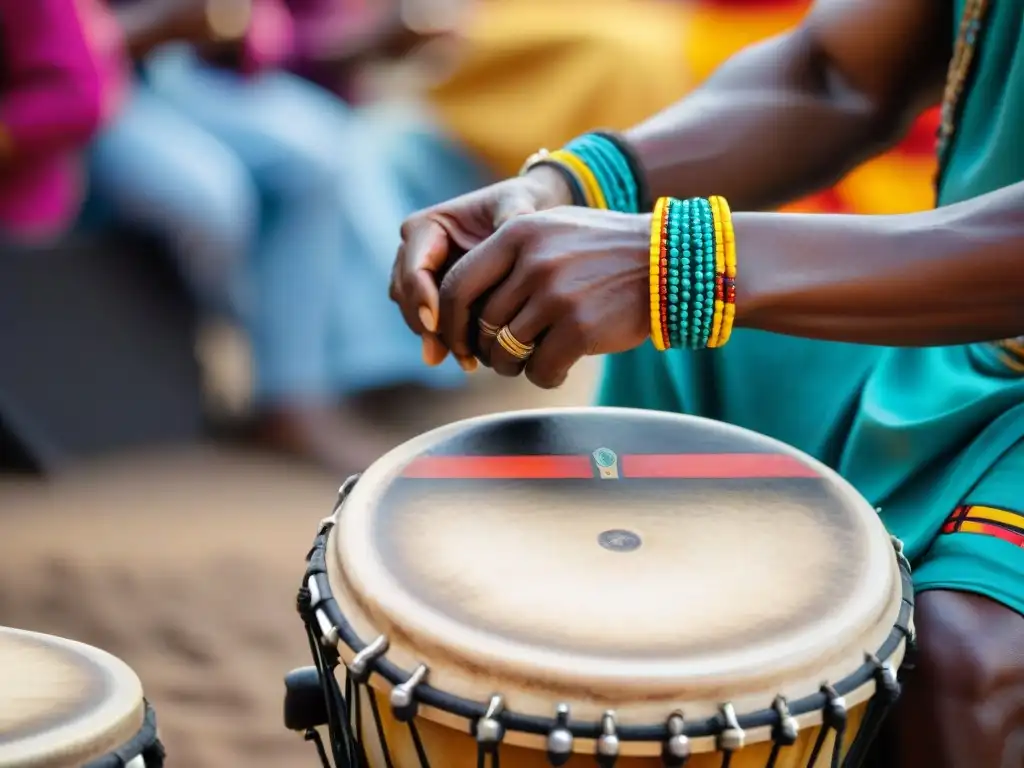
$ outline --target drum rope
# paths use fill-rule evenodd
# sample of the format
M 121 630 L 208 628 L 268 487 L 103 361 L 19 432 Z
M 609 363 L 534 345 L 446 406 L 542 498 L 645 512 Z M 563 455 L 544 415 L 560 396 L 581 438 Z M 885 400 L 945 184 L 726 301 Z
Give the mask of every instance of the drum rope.
M 875 666 L 876 693 L 869 704 L 860 728 L 848 753 L 843 768 L 859 768 L 866 761 L 870 747 L 874 743 L 883 723 L 900 696 L 901 688 L 898 678 L 892 667 L 884 664 L 874 655 L 869 655 L 867 660 Z
M 332 665 L 326 658 L 325 649 L 317 640 L 313 626 L 312 597 L 309 589 L 304 586 L 299 589 L 297 601 L 298 610 L 304 621 L 310 650 L 323 690 L 330 744 L 336 768 L 357 768 L 353 754 L 353 739 L 348 724 L 348 717 L 344 698 L 338 689 L 333 671 L 337 664 L 337 660 Z
M 333 668 L 327 661 L 316 643 L 315 637 L 307 626 L 311 648 L 313 649 L 316 667 L 324 688 L 325 706 L 328 718 L 328 731 L 331 736 L 330 740 L 336 768 L 356 768 L 353 756 L 352 741 L 347 724 L 347 715 L 342 697 L 338 691 L 333 674 Z M 339 738 L 335 738 L 332 734 L 338 734 Z
M 351 675 L 346 675 L 345 692 L 346 700 L 350 702 L 349 711 L 352 717 L 351 726 L 351 733 L 355 735 L 355 747 L 359 768 L 369 768 L 369 762 L 362 739 L 358 737 L 363 733 L 362 702 L 362 688 L 357 684 L 353 682 Z M 373 691 L 368 689 L 368 696 L 374 696 Z
M 331 764 L 322 739 L 315 728 L 308 728 L 305 732 L 304 739 L 313 743 L 316 749 L 322 765 L 325 768 L 330 768 Z
M 420 761 L 421 768 L 430 768 L 430 764 L 417 727 L 414 721 L 410 720 L 408 725 L 415 750 Z M 498 768 L 496 760 L 493 765 L 493 768 Z
M 486 751 L 483 745 L 478 744 L 477 753 L 477 768 L 487 768 L 488 756 L 490 756 L 490 768 L 500 768 L 500 750 L 497 749 L 490 753 Z
M 778 722 L 772 726 L 771 737 L 773 744 L 766 768 L 774 768 L 783 748 L 795 744 L 798 738 L 799 727 L 797 722 L 790 712 L 788 701 L 785 697 L 778 695 L 773 703 L 772 707 L 778 717 Z
M 366 686 L 386 768 L 393 768 L 376 695 L 367 682 L 373 672 L 392 685 L 391 706 L 397 720 L 407 723 L 422 768 L 429 768 L 429 762 L 414 720 L 419 702 L 470 721 L 477 740 L 478 768 L 499 768 L 499 750 L 506 730 L 549 737 L 549 764 L 562 765 L 572 751 L 572 738 L 597 739 L 600 768 L 614 768 L 619 740 L 664 743 L 663 763 L 668 768 L 680 767 L 688 755 L 687 739 L 715 736 L 722 755 L 722 768 L 730 768 L 733 754 L 743 747 L 745 729 L 771 726 L 773 745 L 767 768 L 775 767 L 782 748 L 794 744 L 797 733 L 796 716 L 819 710 L 823 720 L 807 765 L 813 767 L 824 752 L 828 738 L 834 735 L 830 758 L 831 768 L 858 768 L 880 725 L 900 693 L 891 663 L 878 661 L 893 658 L 904 644 L 909 654 L 913 647 L 912 616 L 914 597 L 909 563 L 898 540 L 894 539 L 903 599 L 891 632 L 874 654 L 868 654 L 863 665 L 846 677 L 790 704 L 779 696 L 770 708 L 738 717 L 730 704 L 725 704 L 717 717 L 684 724 L 679 712 L 660 725 L 634 725 L 616 730 L 613 713 L 607 713 L 600 723 L 569 722 L 567 708 L 560 706 L 556 719 L 505 711 L 499 695 L 486 706 L 433 688 L 425 679 L 429 671 L 423 664 L 410 674 L 386 658 L 388 639 L 382 635 L 370 644 L 360 639 L 335 600 L 327 573 L 326 554 L 329 537 L 341 508 L 340 502 L 333 517 L 323 520 L 307 559 L 306 583 L 299 595 L 307 600 L 303 615 L 318 670 L 328 666 L 321 653 L 328 650 L 336 659 L 322 677 L 324 686 L 338 688 L 333 672 L 339 658 L 337 647 L 342 642 L 356 654 L 348 668 L 357 702 Z M 876 689 L 860 730 L 844 762 L 842 753 L 847 724 L 845 696 L 873 681 Z M 329 727 L 334 738 L 347 743 L 346 760 L 354 748 L 359 754 L 361 768 L 368 768 L 361 739 L 362 729 L 358 703 L 352 704 L 355 728 L 345 716 L 343 728 L 332 715 L 336 705 L 327 694 Z M 569 753 L 550 751 L 554 736 L 568 745 Z M 343 712 L 350 692 L 336 694 Z
M 824 685 L 821 690 L 826 696 L 827 702 L 822 711 L 823 723 L 807 763 L 807 768 L 814 768 L 824 748 L 826 741 L 831 733 L 835 733 L 831 758 L 831 768 L 840 768 L 841 764 L 840 760 L 842 749 L 843 736 L 845 732 L 847 720 L 847 711 L 845 701 L 831 685 Z
M 387 742 L 382 718 L 381 717 L 376 695 L 371 689 L 369 697 L 371 709 L 375 723 L 376 729 L 385 764 L 385 768 L 393 768 L 393 764 L 391 758 Z

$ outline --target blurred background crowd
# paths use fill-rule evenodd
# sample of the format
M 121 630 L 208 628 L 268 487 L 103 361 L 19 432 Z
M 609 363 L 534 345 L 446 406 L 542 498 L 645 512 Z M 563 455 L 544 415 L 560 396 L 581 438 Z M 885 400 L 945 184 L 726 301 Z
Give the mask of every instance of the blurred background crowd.
M 578 371 L 564 392 L 536 393 L 516 383 L 470 382 L 453 362 L 429 369 L 386 292 L 402 220 L 414 211 L 516 172 L 527 155 L 595 127 L 624 129 L 694 89 L 733 51 L 791 27 L 807 9 L 802 0 L 0 0 L 0 469 L 69 470 L 47 481 L 0 479 L 0 623 L 50 631 L 104 646 L 140 670 L 182 765 L 279 764 L 294 743 L 278 726 L 280 674 L 304 661 L 298 620 L 288 610 L 312 525 L 331 503 L 332 485 L 411 433 L 461 415 L 540 403 L 583 403 L 589 395 L 590 368 Z M 930 112 L 911 128 L 902 146 L 856 170 L 835 187 L 792 206 L 798 210 L 891 213 L 930 207 L 936 115 Z M 154 454 L 149 447 L 169 441 L 178 447 Z

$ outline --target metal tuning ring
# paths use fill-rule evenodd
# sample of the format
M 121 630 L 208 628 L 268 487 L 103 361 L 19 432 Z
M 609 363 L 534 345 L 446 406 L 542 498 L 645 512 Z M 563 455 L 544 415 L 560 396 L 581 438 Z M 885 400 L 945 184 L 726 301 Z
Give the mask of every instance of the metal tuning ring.
M 415 695 L 415 690 L 423 681 L 427 677 L 429 670 L 427 666 L 421 664 L 410 676 L 406 682 L 396 686 L 392 691 L 390 697 L 390 704 L 395 718 L 401 722 L 410 722 L 417 714 L 417 703 Z
M 899 682 L 897 673 L 891 663 L 880 661 L 874 653 L 865 653 L 865 662 L 874 666 L 874 676 L 876 687 L 876 695 L 884 704 L 891 704 L 898 700 L 901 693 L 901 686 Z
M 839 731 L 845 728 L 848 714 L 845 699 L 839 695 L 833 686 L 829 684 L 826 684 L 821 687 L 821 692 L 825 694 L 827 702 L 823 712 L 823 720 L 826 726 L 833 730 Z
M 721 716 L 724 722 L 724 726 L 717 739 L 718 749 L 723 752 L 734 752 L 743 748 L 745 744 L 745 731 L 740 727 L 734 706 L 727 702 L 721 706 Z
M 620 743 L 618 735 L 614 711 L 609 710 L 604 713 L 601 720 L 601 733 L 596 744 L 596 757 L 599 768 L 613 768 L 618 758 L 620 750 Z
M 572 755 L 574 738 L 569 728 L 570 707 L 564 703 L 558 705 L 556 712 L 555 725 L 549 733 L 547 740 L 547 752 L 548 762 L 556 768 L 565 765 Z
M 478 720 L 475 728 L 478 745 L 487 753 L 494 753 L 504 737 L 504 727 L 500 720 L 500 716 L 504 709 L 503 698 L 499 695 L 493 695 L 489 703 L 484 717 Z
M 691 754 L 691 746 L 688 738 L 685 734 L 685 722 L 682 712 L 674 712 L 668 719 L 666 723 L 667 737 L 662 750 L 662 764 L 668 768 L 679 768 L 685 764 Z
M 786 698 L 780 695 L 775 698 L 772 707 L 778 715 L 779 721 L 772 729 L 772 738 L 774 742 L 782 746 L 791 746 L 796 742 L 799 732 L 799 725 L 795 717 L 791 715 Z
M 389 647 L 389 639 L 384 635 L 380 635 L 355 656 L 347 666 L 347 673 L 355 684 L 366 684 L 372 670 L 372 666 L 375 661 L 386 653 Z
M 360 476 L 359 474 L 355 474 L 348 477 L 339 488 L 335 504 L 330 515 L 321 519 L 318 525 L 317 532 L 317 536 L 323 534 L 326 529 L 337 522 L 338 516 L 349 494 L 356 484 Z

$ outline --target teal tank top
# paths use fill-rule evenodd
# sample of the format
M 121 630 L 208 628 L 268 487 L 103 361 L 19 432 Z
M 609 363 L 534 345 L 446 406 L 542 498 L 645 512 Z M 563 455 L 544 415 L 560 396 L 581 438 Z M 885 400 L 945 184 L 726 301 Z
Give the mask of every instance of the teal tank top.
M 1024 180 L 1024 144 L 1021 134 L 1024 123 L 1024 0 L 990 0 L 990 6 L 976 52 L 947 156 L 938 197 L 939 206 L 953 204 Z M 955 36 L 964 8 L 965 0 L 957 0 L 953 31 Z

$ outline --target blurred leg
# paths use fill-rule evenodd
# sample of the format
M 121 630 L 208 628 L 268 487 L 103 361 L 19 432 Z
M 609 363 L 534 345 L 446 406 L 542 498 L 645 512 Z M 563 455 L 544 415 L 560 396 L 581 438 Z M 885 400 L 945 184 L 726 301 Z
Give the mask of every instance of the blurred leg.
M 272 74 L 249 79 L 210 67 L 197 60 L 188 48 L 175 47 L 159 52 L 148 65 L 148 77 L 156 93 L 232 147 L 258 184 L 264 206 L 259 239 L 250 261 L 256 292 L 256 310 L 252 319 L 256 365 L 256 395 L 262 403 L 275 403 L 285 400 L 328 400 L 333 396 L 325 366 L 327 310 L 333 298 L 334 264 L 341 244 L 335 188 L 337 171 L 333 156 L 322 149 L 344 119 L 344 106 L 335 109 L 330 96 L 289 76 Z
M 237 311 L 240 271 L 254 237 L 259 198 L 247 170 L 224 144 L 140 85 L 116 120 L 93 142 L 91 178 L 93 191 L 121 222 L 157 235 L 169 245 L 188 284 L 206 309 L 218 313 Z
M 201 64 L 188 49 L 174 48 L 160 53 L 148 66 L 153 89 L 234 148 L 258 184 L 264 201 L 261 235 L 251 262 L 256 291 L 256 308 L 252 322 L 256 376 L 256 397 L 265 418 L 265 436 L 277 444 L 315 458 L 341 472 L 362 468 L 380 452 L 375 433 L 347 414 L 345 419 L 333 408 L 339 391 L 330 367 L 328 338 L 334 306 L 341 300 L 344 277 L 340 265 L 343 231 L 338 187 L 344 170 L 338 148 L 343 145 L 350 116 L 345 105 L 326 92 L 287 74 L 273 73 L 249 79 Z

